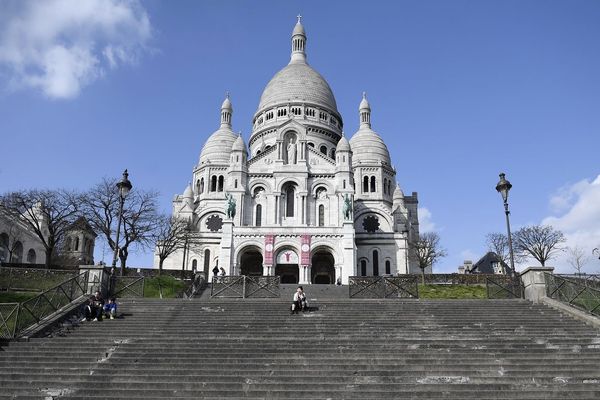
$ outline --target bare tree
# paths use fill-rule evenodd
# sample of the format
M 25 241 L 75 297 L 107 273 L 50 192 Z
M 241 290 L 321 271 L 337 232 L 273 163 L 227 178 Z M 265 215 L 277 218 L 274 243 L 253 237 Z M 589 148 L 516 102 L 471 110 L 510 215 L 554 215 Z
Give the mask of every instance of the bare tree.
M 558 251 L 562 250 L 561 244 L 566 241 L 563 233 L 548 225 L 535 225 L 524 227 L 518 230 L 513 236 L 515 252 L 523 257 L 530 256 L 537 260 L 543 267 L 549 259 L 555 256 Z
M 22 262 L 23 248 L 22 243 L 24 238 L 22 226 L 20 222 L 21 218 L 16 219 L 14 218 L 4 218 L 5 222 L 5 226 L 7 237 L 4 243 L 0 243 L 0 245 L 3 245 L 8 253 L 6 259 L 9 263 L 18 262 Z M 20 249 L 20 257 L 16 256 Z
M 490 233 L 486 235 L 486 243 L 489 251 L 495 253 L 503 264 L 508 265 L 510 261 L 510 254 L 509 247 L 508 238 L 506 234 L 498 233 Z
M 188 222 L 185 220 L 165 215 L 160 215 L 157 219 L 157 224 L 152 236 L 152 240 L 156 248 L 156 253 L 159 259 L 159 275 L 162 271 L 165 259 L 178 250 L 183 248 L 187 240 Z
M 78 216 L 79 195 L 73 192 L 61 189 L 54 190 L 28 190 L 8 193 L 0 197 L 0 203 L 2 211 L 8 219 L 22 220 L 39 239 L 45 249 L 45 263 L 46 267 L 50 266 L 51 261 L 59 243 L 68 228 Z
M 118 245 L 116 241 L 116 232 L 119 215 L 119 207 L 120 197 L 116 189 L 117 179 L 105 178 L 83 195 L 82 213 L 88 220 L 93 229 L 99 234 L 113 252 L 118 248 L 118 255 L 120 262 L 121 274 L 125 273 L 126 263 L 131 246 L 143 248 L 149 247 L 152 242 L 152 235 L 157 222 L 156 201 L 158 193 L 150 191 L 144 191 L 134 188 L 124 201 L 122 231 Z
M 413 243 L 414 249 L 412 257 L 422 271 L 422 283 L 425 284 L 425 269 L 430 266 L 433 270 L 433 265 L 441 258 L 445 257 L 447 253 L 445 249 L 441 247 L 439 235 L 435 232 L 426 232 L 428 233 L 421 234 L 418 240 Z
M 585 251 L 577 245 L 573 247 L 566 247 L 567 257 L 567 262 L 573 267 L 577 274 L 581 274 L 584 266 L 590 261 L 590 257 L 586 255 Z

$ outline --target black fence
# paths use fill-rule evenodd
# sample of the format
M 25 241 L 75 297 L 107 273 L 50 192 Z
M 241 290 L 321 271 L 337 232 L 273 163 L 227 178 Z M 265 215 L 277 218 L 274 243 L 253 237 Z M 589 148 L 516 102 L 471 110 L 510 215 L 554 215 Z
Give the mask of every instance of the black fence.
M 389 276 L 367 277 L 357 276 L 349 277 L 349 298 L 373 299 L 410 298 L 418 299 L 418 275 L 404 275 L 402 276 Z
M 486 275 L 486 281 L 485 281 L 488 299 L 508 299 L 523 298 L 524 294 L 524 289 L 520 277 L 514 277 L 507 275 Z
M 546 291 L 548 297 L 570 305 L 574 307 L 600 317 L 600 290 L 595 287 L 591 286 L 587 280 L 575 279 L 553 274 L 545 273 Z
M 9 339 L 15 338 L 20 336 L 34 326 L 43 322 L 54 316 L 63 308 L 70 305 L 85 295 L 88 283 L 88 271 L 70 278 L 59 284 L 22 303 L 6 303 L 0 304 L 0 338 Z
M 280 276 L 225 276 L 213 277 L 211 288 L 211 297 L 226 298 L 280 298 Z

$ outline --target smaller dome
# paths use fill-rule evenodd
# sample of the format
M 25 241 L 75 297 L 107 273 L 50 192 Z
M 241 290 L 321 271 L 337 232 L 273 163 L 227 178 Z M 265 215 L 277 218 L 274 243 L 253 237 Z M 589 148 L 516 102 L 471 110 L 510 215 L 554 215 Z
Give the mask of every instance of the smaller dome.
M 346 151 L 347 152 L 351 151 L 350 145 L 348 141 L 345 136 L 342 136 L 336 147 L 336 152 Z
M 397 183 L 393 195 L 393 200 L 399 200 L 404 198 L 404 194 L 399 185 Z
M 190 198 L 194 199 L 193 198 L 193 192 L 191 182 L 189 182 L 185 190 L 184 189 L 183 197 L 187 199 Z
M 219 129 L 212 134 L 206 142 L 200 154 L 200 164 L 209 163 L 214 163 L 229 164 L 232 147 L 238 136 L 230 129 L 225 127 Z
M 378 134 L 368 127 L 361 127 L 361 129 L 353 135 L 349 142 L 353 153 L 353 165 L 361 164 L 377 164 L 381 162 L 384 164 L 391 165 L 391 159 L 388 149 L 383 140 Z
M 243 139 L 240 133 L 232 146 L 232 151 L 241 151 L 246 152 L 246 147 Z

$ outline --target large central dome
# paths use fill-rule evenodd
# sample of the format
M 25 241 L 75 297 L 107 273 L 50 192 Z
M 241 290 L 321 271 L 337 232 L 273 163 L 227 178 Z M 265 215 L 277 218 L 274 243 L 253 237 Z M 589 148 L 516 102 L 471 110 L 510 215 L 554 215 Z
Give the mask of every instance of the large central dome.
M 295 62 L 288 65 L 278 72 L 267 85 L 262 94 L 258 108 L 259 110 L 279 104 L 284 104 L 288 102 L 303 102 L 307 104 L 311 104 L 323 106 L 333 111 L 337 111 L 337 107 L 335 99 L 331 89 L 327 82 L 321 75 L 305 62 Z
M 303 25 L 298 21 L 292 34 L 292 52 L 289 64 L 279 71 L 275 75 L 266 86 L 261 96 L 258 108 L 257 115 L 266 109 L 293 103 L 302 103 L 323 108 L 338 115 L 337 106 L 332 90 L 325 79 L 306 62 L 306 36 Z

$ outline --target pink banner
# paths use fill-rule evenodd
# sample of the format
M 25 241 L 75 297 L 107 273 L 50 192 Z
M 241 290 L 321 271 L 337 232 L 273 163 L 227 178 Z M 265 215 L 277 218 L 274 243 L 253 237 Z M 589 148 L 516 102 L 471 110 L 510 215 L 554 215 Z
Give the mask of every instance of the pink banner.
M 271 266 L 273 265 L 273 259 L 274 239 L 274 235 L 265 235 L 265 240 L 264 265 Z
M 302 235 L 301 238 L 301 264 L 304 265 L 310 265 L 310 252 L 311 236 L 309 235 Z

